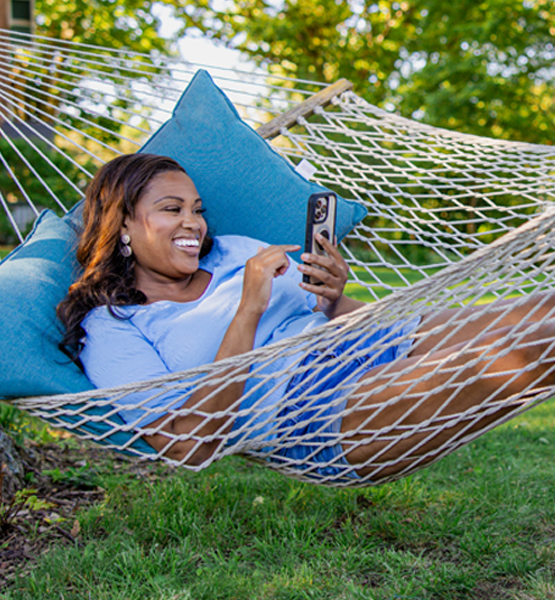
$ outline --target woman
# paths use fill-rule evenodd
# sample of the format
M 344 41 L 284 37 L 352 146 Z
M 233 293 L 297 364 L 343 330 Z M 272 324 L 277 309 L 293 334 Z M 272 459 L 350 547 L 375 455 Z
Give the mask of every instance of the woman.
M 321 325 L 363 305 L 343 295 L 348 269 L 337 249 L 324 238 L 318 239 L 329 256 L 302 255 L 305 264 L 294 267 L 286 254 L 300 249 L 294 245 L 268 246 L 241 236 L 210 237 L 197 189 L 180 165 L 166 157 L 138 154 L 118 157 L 100 169 L 88 188 L 84 209 L 84 227 L 77 254 L 85 270 L 57 311 L 67 330 L 62 346 L 81 364 L 93 385 L 107 387 L 147 379 L 233 357 Z M 305 368 L 305 375 L 283 378 L 268 389 L 252 378 L 233 378 L 228 385 L 201 385 L 184 401 L 189 414 L 170 414 L 184 398 L 163 390 L 153 399 L 152 391 L 133 394 L 133 406 L 122 407 L 120 414 L 127 422 L 156 432 L 144 438 L 167 457 L 193 465 L 205 463 L 228 436 L 242 431 L 247 404 L 241 404 L 238 418 L 220 416 L 244 395 L 267 412 L 255 430 L 268 446 L 278 437 L 293 440 L 277 453 L 286 465 L 306 459 L 313 472 L 330 477 L 390 476 L 427 454 L 429 459 L 454 435 L 478 431 L 517 408 L 505 400 L 536 384 L 553 385 L 554 324 L 545 320 L 554 310 L 554 297 L 545 295 L 519 304 L 503 303 L 504 313 L 480 314 L 471 308 L 456 312 L 460 321 L 473 314 L 475 318 L 463 327 L 449 324 L 455 312 L 450 310 L 402 322 L 376 333 L 364 343 L 369 347 L 379 336 L 388 341 L 387 352 L 373 352 L 322 377 Z M 302 402 L 292 409 L 280 408 L 280 399 L 304 387 L 316 387 L 329 405 L 302 412 Z M 336 386 L 343 381 L 358 384 L 357 394 L 343 400 Z M 282 373 L 299 360 L 294 355 L 270 367 Z M 522 337 L 519 349 L 509 349 L 508 333 Z M 302 283 L 302 273 L 319 278 L 321 286 Z M 471 409 L 470 416 L 453 421 L 452 416 Z M 389 432 L 385 439 L 376 439 L 376 431 Z M 540 356 L 545 358 L 538 366 L 528 369 Z M 491 403 L 499 402 L 499 409 L 492 413 Z M 491 409 L 481 408 L 487 398 Z M 272 428 L 272 418 L 281 424 Z M 349 353 L 348 343 L 340 352 Z

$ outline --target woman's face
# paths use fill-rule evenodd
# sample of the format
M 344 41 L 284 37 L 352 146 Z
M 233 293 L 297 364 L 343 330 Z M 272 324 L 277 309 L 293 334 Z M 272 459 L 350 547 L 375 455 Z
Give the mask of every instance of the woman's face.
M 121 233 L 130 235 L 131 240 L 130 244 L 136 260 L 135 269 L 136 287 L 144 291 L 152 285 L 188 280 L 199 268 L 199 254 L 208 229 L 202 214 L 202 202 L 192 180 L 181 171 L 170 171 L 155 176 L 136 205 L 134 218 L 126 217 Z

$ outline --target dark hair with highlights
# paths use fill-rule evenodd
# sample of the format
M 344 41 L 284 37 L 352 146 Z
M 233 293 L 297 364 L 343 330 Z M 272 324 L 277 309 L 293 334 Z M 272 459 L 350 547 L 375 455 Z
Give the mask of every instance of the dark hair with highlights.
M 168 157 L 140 153 L 120 156 L 101 167 L 89 184 L 84 201 L 83 216 L 83 229 L 77 249 L 77 258 L 84 270 L 81 276 L 70 288 L 67 297 L 57 306 L 57 314 L 67 331 L 59 347 L 80 366 L 79 355 L 84 345 L 81 340 L 86 334 L 81 324 L 86 315 L 95 307 L 105 305 L 116 318 L 122 318 L 113 307 L 145 303 L 147 299 L 143 292 L 135 288 L 134 271 L 134 256 L 124 257 L 121 252 L 121 230 L 126 217 L 134 218 L 135 207 L 153 178 L 163 173 L 174 171 L 187 172 L 180 164 Z M 199 257 L 206 256 L 212 247 L 212 239 L 206 235 Z

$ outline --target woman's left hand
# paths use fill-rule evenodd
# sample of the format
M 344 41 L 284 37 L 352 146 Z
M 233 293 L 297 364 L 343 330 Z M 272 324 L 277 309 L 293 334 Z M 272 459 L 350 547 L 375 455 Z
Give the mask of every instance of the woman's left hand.
M 316 295 L 318 299 L 318 308 L 330 319 L 354 310 L 365 303 L 347 298 L 343 293 L 348 277 L 348 266 L 336 247 L 328 240 L 317 233 L 316 240 L 326 251 L 327 257 L 310 253 L 303 253 L 300 258 L 306 263 L 298 267 L 301 272 L 322 282 L 321 286 L 305 283 L 300 284 L 303 289 Z

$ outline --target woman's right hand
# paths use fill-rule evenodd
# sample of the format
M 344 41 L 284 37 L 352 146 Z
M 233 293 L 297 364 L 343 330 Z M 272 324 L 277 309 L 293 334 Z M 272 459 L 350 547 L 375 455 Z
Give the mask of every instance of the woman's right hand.
M 273 279 L 284 274 L 288 270 L 290 262 L 286 253 L 298 251 L 301 247 L 297 245 L 273 245 L 265 248 L 260 247 L 257 254 L 249 259 L 246 263 L 243 284 L 242 296 L 238 311 L 248 313 L 256 317 L 262 316 L 268 306 L 272 291 Z
M 231 369 L 234 377 L 227 386 L 219 383 L 214 387 L 206 385 L 196 390 L 187 401 L 187 407 L 192 409 L 198 404 L 200 408 L 199 413 L 176 417 L 169 422 L 167 417 L 162 417 L 150 426 L 163 425 L 163 431 L 174 434 L 184 434 L 186 439 L 176 443 L 164 433 L 149 436 L 147 440 L 157 451 L 165 451 L 165 456 L 179 461 L 188 456 L 187 464 L 200 465 L 210 458 L 223 442 L 223 437 L 198 445 L 198 437 L 207 436 L 228 432 L 231 428 L 231 422 L 229 417 L 206 419 L 206 414 L 216 413 L 232 406 L 243 393 L 245 381 L 236 379 L 237 369 Z M 247 261 L 243 281 L 242 297 L 236 314 L 226 332 L 215 357 L 215 362 L 241 354 L 252 350 L 260 318 L 268 306 L 272 289 L 272 282 L 275 277 L 285 274 L 290 264 L 286 253 L 300 250 L 300 245 L 280 245 L 259 248 L 258 253 Z M 196 435 L 191 439 L 187 437 L 192 430 Z

